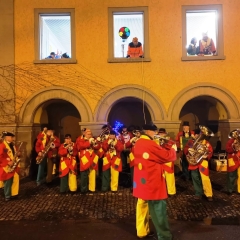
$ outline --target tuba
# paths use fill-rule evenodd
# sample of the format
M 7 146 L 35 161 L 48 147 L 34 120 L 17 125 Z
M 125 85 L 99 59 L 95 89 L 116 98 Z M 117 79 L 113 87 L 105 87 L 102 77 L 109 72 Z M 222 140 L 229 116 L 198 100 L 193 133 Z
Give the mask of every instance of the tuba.
M 13 165 L 11 166 L 9 166 L 8 172 L 13 172 L 18 165 L 18 163 L 22 160 L 19 158 L 19 154 L 21 150 L 21 145 L 22 147 L 23 142 L 20 142 L 18 146 L 18 151 L 17 149 L 14 155 L 13 161 Z
M 41 156 L 37 156 L 36 161 L 37 164 L 40 164 L 45 157 L 48 152 L 50 149 L 51 148 L 55 148 L 55 143 L 54 145 L 55 138 L 50 138 L 50 140 L 46 146 L 45 147 L 43 151 L 43 154 Z
M 200 124 L 199 129 L 200 127 L 200 133 L 198 137 L 194 140 L 194 143 L 191 149 L 186 156 L 186 158 L 190 165 L 196 165 L 202 161 L 204 155 L 206 155 L 209 153 L 208 148 L 206 145 L 201 143 L 200 141 L 203 140 L 204 136 L 214 136 L 214 134 L 210 129 L 205 126 L 201 126 Z
M 240 129 L 236 129 L 232 131 L 231 131 L 228 136 L 230 138 L 235 139 L 235 140 L 232 145 L 232 146 L 235 151 L 239 151 L 240 149 Z

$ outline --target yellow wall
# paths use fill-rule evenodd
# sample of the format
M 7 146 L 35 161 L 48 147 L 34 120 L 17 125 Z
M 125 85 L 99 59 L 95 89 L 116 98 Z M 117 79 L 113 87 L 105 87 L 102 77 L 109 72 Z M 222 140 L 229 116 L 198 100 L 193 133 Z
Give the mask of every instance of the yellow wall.
M 53 84 L 72 88 L 80 92 L 87 101 L 93 112 L 101 97 L 113 87 L 124 84 L 144 84 L 146 88 L 157 94 L 167 110 L 173 99 L 179 92 L 188 86 L 200 82 L 206 82 L 221 85 L 228 90 L 240 101 L 240 85 L 238 81 L 240 74 L 239 67 L 240 37 L 238 33 L 240 18 L 240 0 L 167 0 L 133 0 L 129 1 L 115 0 L 83 0 L 79 1 L 71 0 L 47 0 L 43 1 L 33 0 L 16 0 L 14 8 L 15 40 L 15 64 L 28 73 L 36 73 L 38 83 L 34 82 L 35 77 L 25 74 L 24 80 L 20 73 L 16 72 L 17 93 L 24 96 L 17 102 L 17 112 L 26 98 L 41 88 L 50 84 L 45 81 L 50 79 Z M 78 63 L 58 66 L 50 64 L 34 65 L 34 8 L 75 8 L 76 36 L 76 54 Z M 182 27 L 181 5 L 206 5 L 208 4 L 223 4 L 224 50 L 225 60 L 205 61 L 181 61 L 182 51 Z M 151 62 L 141 63 L 107 63 L 108 53 L 108 7 L 133 7 L 136 6 L 149 6 L 149 34 Z M 55 71 L 76 73 L 81 75 L 82 82 L 75 76 L 65 81 L 63 77 L 57 78 Z M 100 87 L 94 87 L 95 80 L 99 83 Z M 52 73 L 46 76 L 46 70 Z M 33 81 L 33 85 L 26 82 Z

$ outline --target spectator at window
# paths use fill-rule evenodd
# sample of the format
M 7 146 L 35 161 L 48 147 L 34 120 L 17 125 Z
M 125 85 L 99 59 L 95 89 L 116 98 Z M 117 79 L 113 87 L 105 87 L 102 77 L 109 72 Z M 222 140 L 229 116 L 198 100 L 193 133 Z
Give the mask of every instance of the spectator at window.
M 127 54 L 127 58 L 143 58 L 143 53 L 142 46 L 141 42 L 138 42 L 138 39 L 139 38 L 135 37 L 133 38 L 131 43 L 129 43 L 128 48 Z
M 196 46 L 197 42 L 197 40 L 194 36 L 194 38 L 192 38 L 187 50 L 187 53 L 190 55 L 197 55 L 199 52 L 199 47 Z
M 199 54 L 198 54 L 199 56 L 210 55 L 216 55 L 216 50 L 215 45 L 212 39 L 208 37 L 208 33 L 207 32 L 203 32 L 202 35 L 202 40 L 199 41 Z
M 51 52 L 49 56 L 44 59 L 55 59 L 55 55 L 56 56 L 55 52 Z
M 67 53 L 63 53 L 61 57 L 62 58 L 70 58 L 68 54 Z

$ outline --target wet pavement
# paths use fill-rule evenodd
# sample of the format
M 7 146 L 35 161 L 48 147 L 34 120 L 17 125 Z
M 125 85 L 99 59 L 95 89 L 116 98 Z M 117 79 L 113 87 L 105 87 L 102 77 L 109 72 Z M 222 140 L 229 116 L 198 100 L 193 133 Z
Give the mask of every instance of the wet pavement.
M 0 191 L 0 239 L 11 239 L 16 232 L 18 235 L 18 239 L 48 239 L 52 236 L 61 239 L 136 239 L 135 222 L 135 212 L 136 200 L 132 195 L 130 188 L 125 186 L 129 184 L 130 175 L 123 173 L 120 178 L 120 185 L 118 193 L 113 193 L 109 192 L 104 194 L 99 191 L 93 194 L 92 193 L 82 194 L 79 191 L 73 194 L 59 194 L 59 179 L 56 178 L 51 186 L 42 185 L 37 187 L 35 182 L 28 178 L 21 179 L 19 198 L 9 202 L 5 202 L 2 188 Z M 209 203 L 206 199 L 198 200 L 195 199 L 192 183 L 184 181 L 176 176 L 177 195 L 168 199 L 168 214 L 170 223 L 175 239 L 214 239 L 240 239 L 240 195 L 235 194 L 229 197 L 226 193 L 226 173 L 211 171 L 210 176 L 212 183 L 214 195 L 214 201 Z M 37 235 L 33 238 L 26 237 L 37 233 Z M 5 236 L 6 230 L 9 233 Z

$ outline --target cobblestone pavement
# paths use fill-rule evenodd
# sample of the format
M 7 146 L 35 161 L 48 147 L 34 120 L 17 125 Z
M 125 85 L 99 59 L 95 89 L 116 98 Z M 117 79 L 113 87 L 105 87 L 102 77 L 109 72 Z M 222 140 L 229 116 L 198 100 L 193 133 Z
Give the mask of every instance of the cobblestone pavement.
M 55 178 L 51 187 L 44 185 L 37 187 L 35 181 L 25 178 L 20 181 L 20 193 L 18 199 L 5 203 L 2 188 L 0 191 L 0 221 L 12 220 L 16 221 L 21 220 L 47 220 L 51 221 L 72 220 L 84 219 L 107 220 L 114 221 L 128 219 L 135 220 L 135 214 L 136 199 L 132 195 L 130 189 L 120 186 L 118 193 L 107 193 L 103 194 L 99 192 L 92 194 L 81 194 L 79 191 L 74 194 L 65 194 L 63 195 L 59 193 L 59 179 Z M 195 200 L 192 182 L 186 182 L 176 176 L 177 195 L 168 199 L 168 214 L 169 218 L 175 220 L 198 221 L 203 221 L 208 224 L 217 224 L 236 225 L 240 223 L 240 195 L 228 196 L 225 191 L 226 179 L 226 173 L 222 172 L 217 172 L 211 171 L 210 175 L 212 182 L 214 197 L 214 202 L 209 202 L 205 199 L 199 200 Z M 126 174 L 122 174 L 120 180 L 121 186 L 127 181 Z

